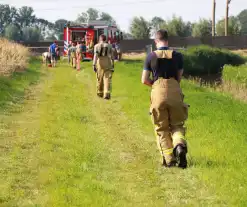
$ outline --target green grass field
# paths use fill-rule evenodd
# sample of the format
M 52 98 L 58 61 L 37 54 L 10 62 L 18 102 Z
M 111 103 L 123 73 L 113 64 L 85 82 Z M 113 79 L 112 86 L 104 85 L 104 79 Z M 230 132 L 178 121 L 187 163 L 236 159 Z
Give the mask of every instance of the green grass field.
M 42 75 L 40 69 L 40 63 L 41 61 L 37 59 L 33 59 L 32 63 L 29 67 L 25 72 L 17 72 L 12 75 L 12 77 L 0 77 L 0 111 L 16 103 L 20 103 L 20 102 L 24 97 L 29 86 L 35 84 L 39 81 L 40 76 Z
M 182 84 L 185 95 L 185 101 L 191 105 L 187 127 L 187 137 L 189 145 L 189 168 L 185 170 L 177 169 L 165 169 L 161 167 L 159 153 L 157 149 L 151 121 L 148 113 L 150 89 L 140 83 L 142 67 L 142 61 L 127 60 L 116 64 L 116 71 L 113 77 L 113 92 L 111 101 L 106 101 L 96 97 L 95 76 L 89 63 L 84 63 L 84 70 L 80 72 L 75 71 L 62 62 L 57 69 L 45 68 L 38 69 L 36 61 L 31 65 L 36 75 L 28 73 L 13 81 L 7 81 L 11 86 L 11 90 L 1 82 L 0 86 L 2 91 L 0 95 L 1 104 L 0 127 L 1 142 L 0 206 L 9 207 L 29 207 L 33 206 L 37 207 L 112 206 L 141 206 L 247 206 L 247 167 L 246 145 L 247 135 L 247 105 L 228 96 L 202 88 L 184 80 Z M 39 82 L 27 89 L 27 85 L 32 83 L 28 77 Z M 27 91 L 25 97 L 22 91 Z

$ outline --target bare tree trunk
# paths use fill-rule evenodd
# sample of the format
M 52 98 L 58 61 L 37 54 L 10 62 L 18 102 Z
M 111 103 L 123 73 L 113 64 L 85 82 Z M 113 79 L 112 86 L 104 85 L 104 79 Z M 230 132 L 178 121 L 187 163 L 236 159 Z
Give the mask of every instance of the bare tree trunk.
M 212 21 L 212 36 L 215 36 L 215 20 L 216 6 L 216 0 L 213 0 L 213 6 Z
M 229 10 L 229 5 L 231 1 L 232 0 L 226 0 L 226 10 L 225 25 L 225 36 L 228 36 L 228 24 Z

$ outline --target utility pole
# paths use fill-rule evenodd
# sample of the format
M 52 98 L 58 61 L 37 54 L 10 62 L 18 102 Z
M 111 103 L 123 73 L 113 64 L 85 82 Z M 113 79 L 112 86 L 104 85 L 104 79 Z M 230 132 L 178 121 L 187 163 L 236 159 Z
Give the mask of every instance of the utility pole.
M 226 0 L 226 10 L 225 25 L 225 36 L 228 36 L 228 24 L 229 10 L 229 5 L 231 2 L 231 0 Z
M 213 0 L 213 6 L 212 21 L 212 36 L 215 36 L 215 20 L 216 6 L 216 0 Z

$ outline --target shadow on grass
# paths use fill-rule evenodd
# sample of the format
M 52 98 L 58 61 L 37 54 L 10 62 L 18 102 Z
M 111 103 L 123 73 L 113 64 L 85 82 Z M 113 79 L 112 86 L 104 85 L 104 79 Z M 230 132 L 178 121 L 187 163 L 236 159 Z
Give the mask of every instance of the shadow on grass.
M 29 87 L 31 85 L 37 84 L 41 76 L 43 76 L 43 75 L 40 70 L 41 70 L 40 60 L 36 59 L 32 59 L 29 68 L 22 72 L 16 72 L 11 75 L 13 76 L 7 77 L 0 77 L 0 111 L 2 111 L 14 106 L 16 104 L 20 103 L 24 98 L 25 97 L 26 91 Z

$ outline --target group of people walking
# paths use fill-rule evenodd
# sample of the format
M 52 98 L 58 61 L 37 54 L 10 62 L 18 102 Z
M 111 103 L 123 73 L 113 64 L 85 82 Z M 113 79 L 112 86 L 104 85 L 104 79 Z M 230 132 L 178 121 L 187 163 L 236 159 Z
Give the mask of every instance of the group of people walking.
M 188 108 L 189 106 L 184 103 L 184 96 L 180 87 L 180 83 L 183 73 L 183 58 L 182 54 L 169 48 L 168 43 L 168 34 L 166 30 L 159 30 L 155 36 L 155 42 L 157 49 L 149 54 L 146 58 L 142 75 L 142 83 L 152 88 L 151 95 L 150 113 L 157 138 L 157 142 L 162 158 L 162 165 L 169 168 L 177 166 L 183 169 L 187 167 L 187 160 L 186 155 L 188 151 L 187 143 L 185 139 L 185 129 L 184 124 L 188 117 Z M 98 44 L 94 45 L 93 70 L 96 74 L 97 86 L 97 96 L 108 100 L 111 99 L 112 78 L 114 71 L 115 54 L 117 48 L 108 42 L 105 35 L 100 35 Z M 86 51 L 85 43 L 83 42 L 71 43 L 69 50 L 69 61 L 70 65 L 80 71 L 80 63 Z M 51 45 L 50 50 L 52 55 L 52 59 L 54 59 L 55 46 Z
M 85 56 L 86 50 L 86 46 L 84 41 L 80 42 L 78 41 L 77 43 L 73 42 L 70 41 L 68 48 L 68 63 L 74 68 L 78 70 L 82 69 L 81 68 L 81 62 Z
M 188 117 L 188 105 L 184 103 L 184 97 L 180 85 L 183 73 L 183 57 L 181 53 L 174 51 L 168 47 L 168 32 L 165 30 L 160 30 L 156 33 L 155 40 L 157 50 L 148 55 L 145 61 L 142 76 L 142 83 L 151 87 L 151 100 L 150 113 L 155 129 L 158 147 L 161 153 L 162 161 L 162 165 L 169 168 L 172 167 L 187 168 L 187 160 L 186 155 L 188 150 L 185 138 L 185 129 L 184 124 Z M 111 99 L 111 91 L 112 75 L 114 71 L 114 49 L 111 44 L 107 43 L 105 35 L 101 35 L 99 42 L 94 49 L 93 71 L 95 71 L 97 79 L 97 95 L 105 99 Z
M 111 97 L 111 89 L 112 75 L 114 71 L 114 63 L 116 58 L 120 59 L 121 57 L 121 52 L 119 43 L 117 44 L 112 44 L 108 42 L 106 36 L 102 34 L 99 38 L 99 43 L 94 46 L 93 69 L 96 74 L 97 84 L 97 95 L 102 98 L 109 100 Z M 79 71 L 81 68 L 81 62 L 83 59 L 86 53 L 86 47 L 85 42 L 70 42 L 68 48 L 68 62 L 71 66 Z

